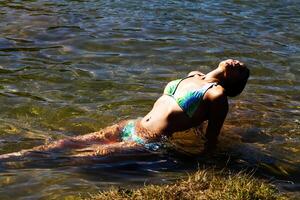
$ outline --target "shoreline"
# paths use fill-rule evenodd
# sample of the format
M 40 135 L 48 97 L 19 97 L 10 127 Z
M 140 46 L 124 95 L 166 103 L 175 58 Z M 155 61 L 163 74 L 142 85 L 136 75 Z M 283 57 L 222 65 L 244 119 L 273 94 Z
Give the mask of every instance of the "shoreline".
M 266 180 L 253 177 L 249 174 L 242 172 L 234 173 L 227 170 L 216 171 L 212 170 L 199 170 L 186 178 L 181 179 L 172 184 L 154 185 L 146 185 L 140 188 L 134 189 L 128 189 L 117 187 L 113 187 L 105 191 L 101 191 L 97 194 L 91 194 L 91 196 L 84 199 L 150 199 L 200 199 L 225 199 L 232 200 L 230 199 L 251 200 L 255 199 L 278 200 L 290 199 L 288 198 L 287 193 L 279 192 L 277 188 Z

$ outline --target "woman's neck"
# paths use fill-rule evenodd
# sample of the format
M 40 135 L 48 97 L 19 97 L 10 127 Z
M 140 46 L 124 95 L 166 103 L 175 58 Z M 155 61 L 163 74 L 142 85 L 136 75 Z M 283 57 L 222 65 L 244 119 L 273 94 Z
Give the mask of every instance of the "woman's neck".
M 214 70 L 210 72 L 205 75 L 205 80 L 211 81 L 213 82 L 217 82 L 221 84 L 223 83 L 225 78 L 224 77 L 224 72 L 221 70 L 217 68 L 217 69 Z

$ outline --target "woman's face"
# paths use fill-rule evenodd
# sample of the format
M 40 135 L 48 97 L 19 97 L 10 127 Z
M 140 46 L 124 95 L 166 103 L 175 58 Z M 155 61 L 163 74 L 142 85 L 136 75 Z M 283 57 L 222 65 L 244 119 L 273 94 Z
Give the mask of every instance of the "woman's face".
M 237 60 L 230 59 L 220 62 L 219 67 L 220 68 L 224 71 L 224 75 L 225 79 L 229 80 L 230 82 L 234 82 L 239 80 L 243 78 L 244 78 L 244 68 L 246 68 L 246 66 L 241 62 Z

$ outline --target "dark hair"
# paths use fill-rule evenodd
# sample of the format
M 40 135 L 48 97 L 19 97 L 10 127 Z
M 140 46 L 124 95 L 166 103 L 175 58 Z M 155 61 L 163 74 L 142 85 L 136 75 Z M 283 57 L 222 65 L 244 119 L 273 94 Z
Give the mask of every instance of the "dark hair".
M 234 97 L 240 94 L 243 90 L 244 89 L 250 74 L 250 70 L 248 68 L 244 67 L 243 68 L 239 68 L 240 71 L 241 69 L 242 75 L 240 78 L 240 79 L 234 81 L 226 80 L 223 86 L 225 90 L 226 95 L 230 97 Z

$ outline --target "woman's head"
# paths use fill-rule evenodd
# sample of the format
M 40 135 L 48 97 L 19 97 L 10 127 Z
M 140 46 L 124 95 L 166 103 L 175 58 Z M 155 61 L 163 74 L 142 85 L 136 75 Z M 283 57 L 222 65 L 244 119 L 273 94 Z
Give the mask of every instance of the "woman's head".
M 244 63 L 238 61 L 238 60 L 229 59 L 224 61 L 223 61 L 219 64 L 218 68 L 222 70 L 224 75 L 224 80 L 222 84 L 224 88 L 227 95 L 231 97 L 234 97 L 240 94 L 243 90 L 247 82 L 250 72 L 248 68 L 244 65 Z

